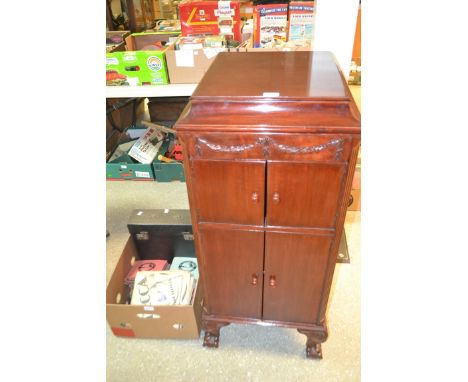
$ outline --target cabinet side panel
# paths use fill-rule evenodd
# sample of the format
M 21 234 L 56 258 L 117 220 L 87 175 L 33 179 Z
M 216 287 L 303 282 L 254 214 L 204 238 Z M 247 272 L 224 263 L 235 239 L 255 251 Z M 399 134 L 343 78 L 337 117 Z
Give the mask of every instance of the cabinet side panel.
M 338 211 L 335 237 L 331 248 L 326 271 L 326 275 L 323 286 L 322 296 L 322 300 L 320 304 L 319 318 L 318 319 L 320 323 L 325 322 L 325 318 L 329 297 L 332 282 L 333 278 L 340 241 L 344 227 L 344 223 L 350 195 L 353 177 L 355 171 L 358 154 L 360 146 L 360 137 L 355 137 L 353 141 L 353 147 L 350 158 L 343 194 Z
M 264 231 L 232 230 L 216 228 L 211 224 L 209 228 L 199 223 L 199 233 L 201 252 L 205 265 L 206 279 L 206 288 L 209 292 L 209 298 L 204 302 L 209 315 L 220 315 L 261 319 L 263 271 Z

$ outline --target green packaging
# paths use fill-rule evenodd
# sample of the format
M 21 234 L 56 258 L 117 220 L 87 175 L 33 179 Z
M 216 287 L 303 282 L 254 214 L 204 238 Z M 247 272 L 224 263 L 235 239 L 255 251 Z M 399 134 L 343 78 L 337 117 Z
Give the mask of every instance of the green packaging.
M 106 178 L 109 180 L 154 180 L 154 176 L 153 169 L 151 164 L 142 164 L 135 161 L 125 153 L 117 158 L 110 161 L 106 164 Z
M 168 77 L 164 51 L 150 50 L 152 51 L 131 51 L 106 53 L 106 86 L 126 86 L 149 85 L 161 85 L 168 84 Z

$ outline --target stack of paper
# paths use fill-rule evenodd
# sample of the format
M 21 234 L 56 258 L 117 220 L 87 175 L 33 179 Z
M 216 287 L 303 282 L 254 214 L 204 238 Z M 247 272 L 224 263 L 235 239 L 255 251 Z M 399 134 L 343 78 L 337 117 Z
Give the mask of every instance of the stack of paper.
M 191 303 L 192 297 L 196 285 L 196 281 L 188 271 L 170 270 L 168 271 L 143 271 L 137 272 L 135 279 L 131 302 L 134 305 L 187 305 Z
M 146 131 L 135 143 L 129 151 L 128 155 L 136 160 L 141 163 L 146 164 L 151 164 L 156 156 L 162 144 L 164 138 L 164 134 L 159 130 L 150 126 Z
M 187 257 L 174 257 L 174 258 L 170 267 L 170 270 L 182 270 L 191 272 L 192 276 L 198 280 L 199 276 L 197 258 Z

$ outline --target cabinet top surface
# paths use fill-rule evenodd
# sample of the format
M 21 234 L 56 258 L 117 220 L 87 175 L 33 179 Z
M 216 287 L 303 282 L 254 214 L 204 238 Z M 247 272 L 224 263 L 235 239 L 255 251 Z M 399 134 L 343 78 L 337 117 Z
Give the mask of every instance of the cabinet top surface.
M 331 52 L 320 52 L 302 51 L 300 52 L 260 52 L 230 53 L 219 53 L 193 94 L 191 99 L 204 98 L 246 98 L 313 99 L 349 99 L 350 95 L 347 86 L 333 55 Z

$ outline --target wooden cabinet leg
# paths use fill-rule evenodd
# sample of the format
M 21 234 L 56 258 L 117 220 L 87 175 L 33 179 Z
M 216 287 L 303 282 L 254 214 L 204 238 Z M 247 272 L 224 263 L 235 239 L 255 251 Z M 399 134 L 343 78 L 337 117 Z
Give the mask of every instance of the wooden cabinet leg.
M 321 343 L 325 341 L 328 335 L 325 327 L 321 330 L 306 330 L 298 329 L 298 332 L 307 336 L 306 349 L 306 357 L 312 359 L 322 359 Z
M 203 321 L 203 328 L 205 332 L 203 346 L 214 348 L 217 348 L 219 344 L 220 329 L 221 327 L 229 325 L 229 323 L 221 322 L 207 321 Z

